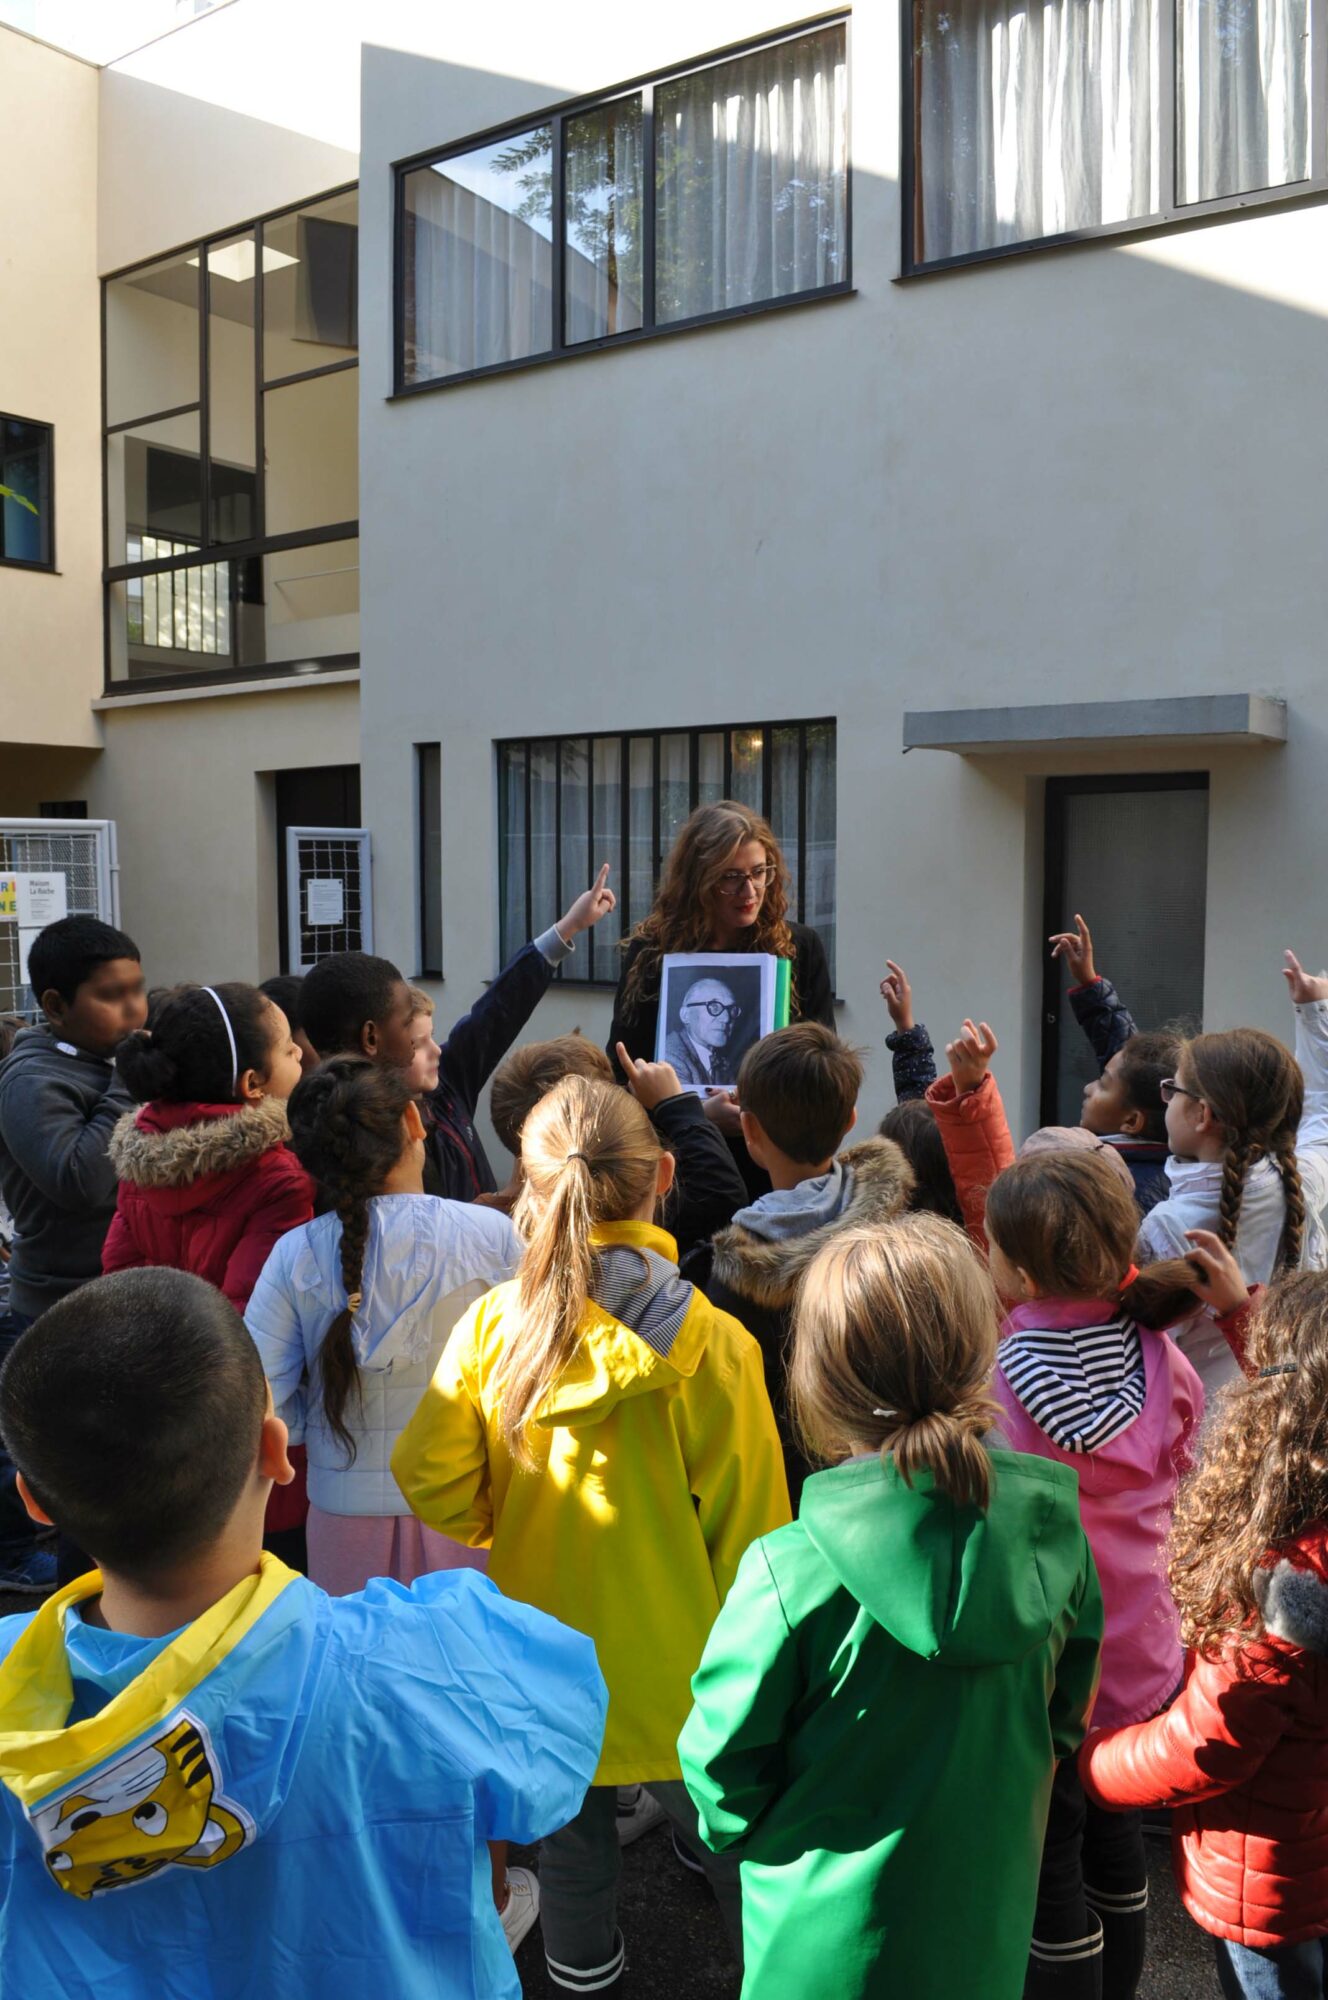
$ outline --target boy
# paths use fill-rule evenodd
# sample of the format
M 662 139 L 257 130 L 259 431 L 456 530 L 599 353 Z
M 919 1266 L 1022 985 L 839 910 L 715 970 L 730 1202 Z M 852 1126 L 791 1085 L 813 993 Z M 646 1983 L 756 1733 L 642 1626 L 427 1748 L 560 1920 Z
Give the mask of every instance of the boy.
M 479 1097 L 492 1072 L 526 1024 L 561 963 L 573 953 L 575 938 L 617 907 L 604 864 L 594 885 L 577 898 L 559 922 L 517 953 L 476 1003 L 453 1027 L 439 1051 L 438 1078 L 426 1098 L 425 1191 L 462 1201 L 496 1191 L 497 1182 L 473 1123 Z M 322 1060 L 343 1053 L 362 1054 L 409 1070 L 416 1059 L 419 1022 L 410 987 L 392 962 L 364 953 L 342 953 L 320 960 L 302 982 L 298 1024 Z
M 835 1157 L 856 1121 L 856 1103 L 864 1075 L 862 1058 L 822 1024 L 805 1022 L 768 1035 L 747 1052 L 739 1071 L 738 1092 L 743 1136 L 752 1159 L 770 1175 L 772 1190 L 736 1213 L 731 1224 L 683 1259 L 682 1274 L 703 1289 L 712 1304 L 738 1318 L 762 1346 L 768 1388 L 783 1442 L 794 1514 L 803 1483 L 810 1470 L 793 1441 L 786 1407 L 784 1357 L 794 1298 L 802 1273 L 839 1229 L 886 1222 L 905 1208 L 914 1178 L 899 1148 L 889 1139 L 871 1138 Z
M 163 1993 L 358 2000 L 371 1991 L 405 2000 L 519 1995 L 520 1986 L 493 1903 L 487 1840 L 533 1841 L 574 1817 L 599 1756 L 606 1702 L 591 1643 L 545 1615 L 505 1599 L 477 1572 L 454 1571 L 333 1600 L 262 1551 L 263 1514 L 272 1485 L 290 1480 L 285 1427 L 273 1414 L 256 1349 L 235 1309 L 191 1274 L 148 1268 L 102 1278 L 50 1310 L 16 1347 L 0 1379 L 0 1425 L 34 1518 L 58 1520 L 101 1564 L 33 1614 L 0 1621 L 0 1956 L 6 1991 L 151 2000 Z

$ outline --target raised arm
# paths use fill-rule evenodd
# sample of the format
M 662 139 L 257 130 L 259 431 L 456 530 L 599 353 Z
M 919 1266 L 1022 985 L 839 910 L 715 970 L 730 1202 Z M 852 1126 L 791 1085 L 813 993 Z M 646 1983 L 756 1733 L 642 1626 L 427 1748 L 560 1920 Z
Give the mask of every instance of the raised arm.
M 1001 1098 L 989 1065 L 999 1045 L 989 1025 L 965 1019 L 960 1035 L 946 1047 L 950 1075 L 937 1080 L 925 1094 L 934 1112 L 968 1233 L 985 1255 L 986 1241 L 984 1224 L 986 1195 L 996 1176 L 1014 1161 L 1015 1149 Z
M 893 1031 L 886 1038 L 886 1046 L 892 1055 L 893 1082 L 897 1104 L 924 1097 L 936 1074 L 933 1046 L 925 1025 L 914 1020 L 911 984 L 902 966 L 887 958 L 888 974 L 880 983 L 880 991 L 894 1024 Z
M 635 1060 L 622 1042 L 615 1051 L 631 1090 L 648 1113 L 662 1141 L 675 1158 L 678 1172 L 665 1209 L 666 1224 L 678 1243 L 680 1257 L 724 1227 L 749 1198 L 731 1150 L 695 1093 L 684 1091 L 670 1064 Z
M 1073 983 L 1067 995 L 1079 1024 L 1088 1039 L 1101 1070 L 1137 1030 L 1135 1021 L 1110 980 L 1100 975 L 1095 966 L 1091 933 L 1082 915 L 1075 914 L 1073 931 L 1052 935 L 1052 957 L 1064 959 Z

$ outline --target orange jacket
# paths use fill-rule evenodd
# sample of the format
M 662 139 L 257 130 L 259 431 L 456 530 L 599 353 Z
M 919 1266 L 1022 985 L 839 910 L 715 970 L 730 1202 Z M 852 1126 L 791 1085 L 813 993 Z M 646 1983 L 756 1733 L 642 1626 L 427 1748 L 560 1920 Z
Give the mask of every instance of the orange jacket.
M 989 1072 L 976 1089 L 959 1097 L 952 1076 L 939 1077 L 927 1090 L 926 1101 L 933 1108 L 967 1231 L 985 1256 L 987 1246 L 984 1225 L 986 1194 L 997 1175 L 1015 1159 L 1015 1149 L 1000 1094 L 993 1076 Z

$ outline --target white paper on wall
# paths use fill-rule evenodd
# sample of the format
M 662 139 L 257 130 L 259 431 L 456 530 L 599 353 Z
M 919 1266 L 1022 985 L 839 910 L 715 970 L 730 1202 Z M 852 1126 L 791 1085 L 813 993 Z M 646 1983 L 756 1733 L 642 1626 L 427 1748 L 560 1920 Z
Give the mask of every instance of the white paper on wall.
M 16 875 L 17 893 L 17 916 L 20 927 L 36 931 L 51 923 L 62 919 L 68 914 L 66 877 L 60 872 L 20 873 Z
M 340 878 L 309 878 L 306 883 L 307 923 L 308 927 L 339 926 L 345 921 L 345 884 Z

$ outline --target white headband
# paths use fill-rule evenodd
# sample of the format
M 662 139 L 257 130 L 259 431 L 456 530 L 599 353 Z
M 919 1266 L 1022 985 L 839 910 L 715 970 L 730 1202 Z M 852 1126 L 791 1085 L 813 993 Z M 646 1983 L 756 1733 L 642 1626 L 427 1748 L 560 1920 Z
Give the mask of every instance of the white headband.
M 209 986 L 204 986 L 202 990 L 212 998 L 221 1016 L 225 1028 L 232 1061 L 232 1072 L 231 1089 L 233 1094 L 238 1084 L 238 1050 L 232 1026 L 226 1009 L 218 994 Z

